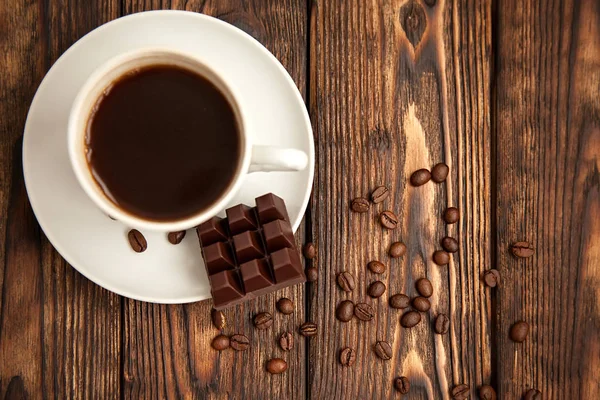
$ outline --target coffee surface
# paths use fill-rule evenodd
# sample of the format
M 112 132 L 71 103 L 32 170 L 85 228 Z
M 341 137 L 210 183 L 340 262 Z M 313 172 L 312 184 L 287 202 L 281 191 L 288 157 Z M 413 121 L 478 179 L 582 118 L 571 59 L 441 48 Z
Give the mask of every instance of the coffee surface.
M 86 139 L 88 164 L 95 179 L 109 199 L 126 212 L 148 220 L 168 221 L 186 218 L 204 210 L 224 194 L 235 176 L 241 154 L 241 140 L 233 108 L 223 94 L 206 78 L 180 67 L 165 65 L 155 65 L 129 73 L 115 81 L 98 101 L 87 125 Z

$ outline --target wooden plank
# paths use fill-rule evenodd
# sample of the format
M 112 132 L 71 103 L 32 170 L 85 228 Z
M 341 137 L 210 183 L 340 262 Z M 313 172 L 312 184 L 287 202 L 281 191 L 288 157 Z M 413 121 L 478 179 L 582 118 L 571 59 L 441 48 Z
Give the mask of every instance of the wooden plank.
M 491 266 L 490 192 L 491 188 L 490 148 L 490 92 L 491 2 L 391 0 L 370 2 L 320 1 L 312 2 L 310 109 L 317 136 L 317 169 L 313 209 L 314 236 L 320 249 L 319 268 L 325 271 L 310 299 L 310 317 L 318 322 L 322 334 L 311 341 L 309 371 L 310 398 L 385 399 L 394 398 L 393 378 L 404 375 L 411 380 L 410 398 L 448 399 L 450 387 L 463 382 L 474 388 L 491 380 L 491 292 L 480 283 L 480 273 Z M 399 326 L 401 312 L 388 308 L 387 297 L 399 292 L 415 297 L 414 281 L 426 275 L 434 284 L 432 307 L 417 327 L 408 330 Z M 344 325 L 335 319 L 335 306 L 345 298 L 374 305 L 376 318 L 366 324 L 355 319 Z M 420 168 L 430 168 L 442 160 L 450 166 L 450 176 L 444 185 L 430 183 L 416 189 L 408 184 L 409 174 Z M 391 197 L 362 215 L 349 212 L 350 199 L 366 195 L 381 183 L 391 187 Z M 444 235 L 456 237 L 462 246 L 447 268 L 434 265 L 430 258 Z M 347 295 L 335 285 L 336 273 L 347 269 L 357 277 L 357 288 Z M 392 209 L 399 217 L 399 227 L 393 231 L 383 231 L 376 218 L 384 209 Z M 439 312 L 451 316 L 450 334 L 442 336 L 433 334 L 432 325 Z M 392 343 L 393 358 L 386 362 L 377 358 L 371 348 L 378 339 Z M 380 300 L 370 299 L 366 294 L 367 285 L 380 278 L 389 288 Z M 348 345 L 358 352 L 354 367 L 342 367 L 338 361 L 339 350 Z M 447 227 L 440 219 L 447 205 L 461 208 L 461 222 Z M 389 244 L 397 239 L 407 243 L 407 254 L 397 261 L 386 256 Z M 366 264 L 375 258 L 389 265 L 386 274 L 378 277 L 366 270 Z
M 497 263 L 504 280 L 497 297 L 497 369 L 500 398 L 518 398 L 527 389 L 535 387 L 542 391 L 544 399 L 600 399 L 600 344 L 598 340 L 600 280 L 600 85 L 600 11 L 597 0 L 566 1 L 507 1 L 497 8 L 497 98 L 496 102 L 497 174 Z M 520 318 L 531 324 L 527 341 L 521 344 L 510 342 L 508 328 Z M 507 251 L 510 244 L 525 239 L 535 247 L 535 256 L 525 260 L 516 259 Z
M 106 1 L 102 5 L 70 4 L 40 1 L 29 3 L 11 0 L 10 5 L 0 7 L 0 26 L 11 31 L 0 33 L 2 38 L 3 70 L 0 109 L 0 144 L 1 148 L 0 165 L 1 204 L 0 223 L 2 235 L 0 254 L 4 255 L 0 269 L 2 297 L 0 325 L 0 397 L 15 398 L 26 396 L 31 398 L 54 397 L 58 398 L 115 397 L 119 391 L 120 301 L 119 297 L 104 290 L 84 278 L 64 262 L 44 237 L 36 222 L 27 199 L 22 177 L 21 152 L 21 137 L 29 103 L 44 73 L 61 53 L 79 37 L 98 25 L 118 16 L 116 1 Z
M 211 341 L 219 332 L 212 325 L 210 320 L 211 300 L 187 305 L 159 305 L 125 300 L 123 383 L 124 398 L 199 398 L 203 399 L 266 398 L 300 399 L 305 397 L 305 349 L 296 328 L 304 321 L 304 285 L 299 285 L 224 311 L 229 325 L 224 330 L 225 334 L 243 333 L 249 337 L 252 344 L 248 351 L 238 353 L 230 350 L 219 353 L 210 348 Z M 246 31 L 266 46 L 282 62 L 303 94 L 306 86 L 306 3 L 299 0 L 268 2 L 256 0 L 246 2 L 228 1 L 145 1 L 125 0 L 124 5 L 125 13 L 164 8 L 184 9 L 216 16 Z M 254 330 L 250 318 L 259 311 L 269 311 L 276 317 L 273 326 L 266 332 Z M 282 357 L 288 361 L 288 372 L 279 376 L 272 376 L 265 371 L 265 362 L 272 357 Z M 288 353 L 280 351 L 275 337 L 287 330 L 294 332 L 296 341 L 294 350 Z M 294 300 L 296 312 L 287 318 L 275 310 L 275 301 L 284 296 Z M 296 235 L 298 244 L 302 243 L 304 232 L 302 227 Z

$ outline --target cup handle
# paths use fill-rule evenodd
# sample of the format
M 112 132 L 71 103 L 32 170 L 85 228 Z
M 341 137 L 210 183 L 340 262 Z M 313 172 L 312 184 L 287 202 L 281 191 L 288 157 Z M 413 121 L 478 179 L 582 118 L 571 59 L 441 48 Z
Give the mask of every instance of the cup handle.
M 284 148 L 273 146 L 254 145 L 252 148 L 252 154 L 250 163 L 249 172 L 292 171 L 300 171 L 306 168 L 308 161 L 308 157 L 306 153 L 298 149 Z

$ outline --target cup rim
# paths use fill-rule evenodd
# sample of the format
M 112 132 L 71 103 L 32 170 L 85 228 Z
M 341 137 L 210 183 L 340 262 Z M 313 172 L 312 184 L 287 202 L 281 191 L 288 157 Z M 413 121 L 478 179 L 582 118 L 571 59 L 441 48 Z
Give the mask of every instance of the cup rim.
M 247 134 L 246 113 L 241 105 L 239 91 L 217 71 L 196 55 L 177 50 L 158 47 L 148 47 L 121 54 L 111 58 L 98 67 L 87 79 L 77 93 L 69 114 L 68 129 L 68 150 L 71 166 L 80 185 L 84 191 L 100 210 L 130 227 L 139 229 L 165 232 L 186 230 L 197 226 L 211 218 L 224 209 L 238 191 L 242 183 L 244 176 L 248 173 L 251 155 L 251 143 Z M 150 55 L 156 55 L 184 59 L 199 66 L 199 68 L 209 72 L 210 77 L 200 73 L 216 85 L 228 99 L 238 118 L 238 126 L 240 138 L 242 142 L 240 159 L 237 170 L 228 187 L 218 199 L 205 209 L 189 217 L 171 221 L 158 221 L 147 219 L 130 213 L 120 208 L 105 195 L 100 186 L 93 177 L 88 164 L 81 152 L 80 144 L 84 141 L 86 131 L 79 131 L 81 118 L 88 119 L 91 108 L 85 106 L 89 98 L 102 82 L 103 91 L 113 80 L 103 82 L 112 71 L 122 65 Z M 182 65 L 173 61 L 173 65 Z M 165 59 L 166 64 L 170 63 Z

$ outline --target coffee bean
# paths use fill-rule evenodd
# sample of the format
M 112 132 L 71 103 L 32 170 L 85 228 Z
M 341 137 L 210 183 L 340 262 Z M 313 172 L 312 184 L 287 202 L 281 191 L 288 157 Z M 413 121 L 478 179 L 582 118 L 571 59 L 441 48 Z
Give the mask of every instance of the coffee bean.
M 421 315 L 416 311 L 409 311 L 405 313 L 401 317 L 400 321 L 401 325 L 406 328 L 411 328 L 417 325 L 421 320 Z
M 483 275 L 483 279 L 485 284 L 490 287 L 496 287 L 500 282 L 500 276 L 499 272 L 495 269 L 491 269 L 486 271 L 485 271 Z
M 356 359 L 356 353 L 354 349 L 347 347 L 343 349 L 342 349 L 340 353 L 339 360 L 341 365 L 344 366 L 351 366 L 355 363 Z
M 458 251 L 459 247 L 458 241 L 455 239 L 451 237 L 444 237 L 441 241 L 441 245 L 443 249 L 450 253 L 454 253 Z
M 430 309 L 431 305 L 428 299 L 424 297 L 420 296 L 419 297 L 415 297 L 412 302 L 413 307 L 417 310 L 421 312 L 426 312 Z
M 461 384 L 454 386 L 452 390 L 451 391 L 452 399 L 455 400 L 463 400 L 468 398 L 469 396 L 470 387 L 468 385 L 464 384 Z
M 355 282 L 354 277 L 350 272 L 344 271 L 337 275 L 337 282 L 339 286 L 343 291 L 347 292 L 351 292 L 355 287 Z
M 147 242 L 143 234 L 135 229 L 133 229 L 128 232 L 128 239 L 131 247 L 135 252 L 139 253 L 144 252 L 147 248 Z
M 443 217 L 444 221 L 448 224 L 452 224 L 456 223 L 459 219 L 460 218 L 460 214 L 458 208 L 454 207 L 448 207 L 444 212 Z
M 316 267 L 309 267 L 311 268 L 307 268 L 306 273 L 307 280 L 310 282 L 314 282 L 318 280 L 318 271 Z
M 490 386 L 488 385 L 484 385 L 479 388 L 479 398 L 482 400 L 496 400 L 496 393 L 494 389 Z
M 388 360 L 392 358 L 392 349 L 389 343 L 388 343 L 384 341 L 379 341 L 375 343 L 374 350 L 375 354 L 381 359 L 384 360 Z
M 396 228 L 398 224 L 398 220 L 396 216 L 393 212 L 389 211 L 385 211 L 380 214 L 380 222 L 383 227 L 389 230 L 392 230 Z
M 390 307 L 397 309 L 403 309 L 408 307 L 410 303 L 410 298 L 407 296 L 403 294 L 396 294 L 392 296 L 391 296 L 389 300 L 389 303 Z
M 514 243 L 511 247 L 511 251 L 513 255 L 519 258 L 526 258 L 530 257 L 534 254 L 534 250 L 532 246 L 527 242 L 521 241 L 523 242 L 518 242 Z
M 315 258 L 316 254 L 316 248 L 312 242 L 308 242 L 310 243 L 306 243 L 303 248 L 303 254 L 305 258 L 310 260 L 311 259 Z
M 435 332 L 438 334 L 445 334 L 448 332 L 449 328 L 450 322 L 448 318 L 445 314 L 441 313 L 437 317 L 435 321 L 434 328 Z
M 367 266 L 370 271 L 376 274 L 381 274 L 385 272 L 386 268 L 385 264 L 382 263 L 378 261 L 370 261 Z
M 268 372 L 272 374 L 280 374 L 286 371 L 288 367 L 286 361 L 280 358 L 273 358 L 267 362 L 267 366 L 266 367 Z
M 404 243 L 400 242 L 395 242 L 393 243 L 392 243 L 389 249 L 389 256 L 393 258 L 398 258 L 402 256 L 406 253 L 406 246 Z
M 402 394 L 406 394 L 408 393 L 410 389 L 410 385 L 408 377 L 402 376 L 401 377 L 397 377 L 394 381 L 394 386 L 396 390 Z
M 446 265 L 450 262 L 450 258 L 449 254 L 445 251 L 441 250 L 438 250 L 434 252 L 433 257 L 433 261 L 438 265 Z
M 224 335 L 217 335 L 212 341 L 211 346 L 216 350 L 221 351 L 228 348 L 230 345 L 230 340 L 228 336 Z
M 376 281 L 370 284 L 367 292 L 369 296 L 373 298 L 377 298 L 381 297 L 384 293 L 386 289 L 386 287 L 384 283 L 380 281 Z
M 371 201 L 376 204 L 381 202 L 385 200 L 388 196 L 389 195 L 389 191 L 387 187 L 383 186 L 379 186 L 372 192 L 371 197 Z
M 352 211 L 359 213 L 364 213 L 368 211 L 370 206 L 370 204 L 368 200 L 364 198 L 355 198 L 351 203 L 351 207 Z
M 182 242 L 186 234 L 185 230 L 181 231 L 173 232 L 168 233 L 168 240 L 171 244 L 176 245 Z
M 226 322 L 224 314 L 220 311 L 213 308 L 211 311 L 211 317 L 213 324 L 217 329 L 221 330 L 225 328 L 226 324 Z
M 263 312 L 256 314 L 253 319 L 254 326 L 258 329 L 264 330 L 265 329 L 269 328 L 273 323 L 273 318 L 271 314 L 267 312 Z
M 286 298 L 282 298 L 280 299 L 279 299 L 276 305 L 278 310 L 283 314 L 288 315 L 293 313 L 294 309 L 294 304 L 291 299 Z
M 279 340 L 279 344 L 282 350 L 285 351 L 289 351 L 294 348 L 293 347 L 294 343 L 294 339 L 292 333 L 288 332 L 285 332 L 280 335 Z
M 431 173 L 431 178 L 434 182 L 439 183 L 443 182 L 447 177 L 449 172 L 449 168 L 446 164 L 442 163 L 438 163 L 432 168 Z
M 524 342 L 528 335 L 529 327 L 528 323 L 522 321 L 518 321 L 511 326 L 509 337 L 515 342 L 519 343 Z
M 425 169 L 419 169 L 412 174 L 410 178 L 410 182 L 412 185 L 417 187 L 423 185 L 428 182 L 431 178 L 431 174 L 429 170 Z
M 336 309 L 336 315 L 337 319 L 343 322 L 347 322 L 351 320 L 354 314 L 354 303 L 349 300 L 342 300 L 338 305 Z
M 230 347 L 237 351 L 245 351 L 249 346 L 249 340 L 245 335 L 241 334 L 236 334 L 230 337 Z
M 305 322 L 300 326 L 299 330 L 300 334 L 306 337 L 316 336 L 317 332 L 317 326 L 315 323 L 311 322 Z
M 360 320 L 365 321 L 369 321 L 373 319 L 374 317 L 374 313 L 373 309 L 369 304 L 363 303 L 359 303 L 355 305 L 354 311 L 354 315 Z
M 542 395 L 540 391 L 535 389 L 529 389 L 525 394 L 523 398 L 525 400 L 540 400 L 542 399 Z
M 418 292 L 424 297 L 428 298 L 432 296 L 433 292 L 433 287 L 431 282 L 426 278 L 421 278 L 417 280 L 415 285 Z

